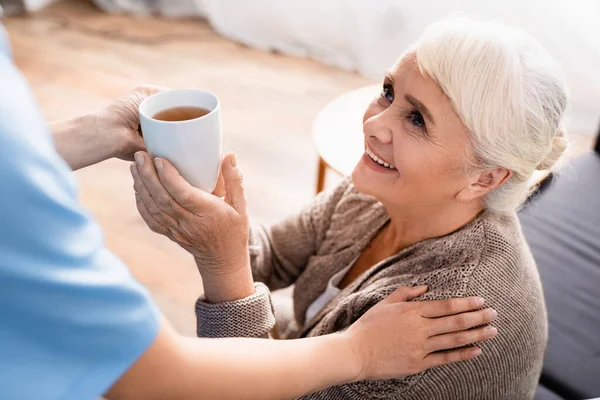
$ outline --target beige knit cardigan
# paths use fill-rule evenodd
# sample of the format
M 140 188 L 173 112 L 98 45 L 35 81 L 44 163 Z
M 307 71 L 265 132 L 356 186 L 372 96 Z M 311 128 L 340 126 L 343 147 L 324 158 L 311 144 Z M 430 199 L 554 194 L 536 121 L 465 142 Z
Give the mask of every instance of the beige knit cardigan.
M 348 179 L 332 191 L 321 194 L 299 214 L 270 227 L 255 226 L 251 229 L 250 250 L 253 272 L 256 281 L 266 285 L 257 284 L 257 293 L 251 297 L 230 303 L 208 304 L 201 297 L 196 304 L 199 337 L 266 336 L 274 322 L 269 290 L 274 290 L 295 284 L 293 299 L 295 316 L 284 333 L 285 338 L 311 337 L 344 330 L 371 307 L 401 286 L 428 284 L 430 291 L 417 300 L 442 299 L 477 295 L 486 298 L 486 304 L 500 313 L 494 324 L 500 333 L 493 340 L 480 344 L 484 354 L 472 360 L 435 368 L 410 376 L 397 379 L 361 382 L 332 387 L 307 396 L 302 399 L 471 399 L 475 400 L 496 399 L 518 400 L 532 398 L 539 378 L 547 339 L 547 319 L 539 275 L 515 214 L 499 215 L 486 211 L 465 227 L 447 236 L 422 241 L 373 266 L 342 291 L 311 320 L 305 321 L 306 310 L 325 290 L 329 279 L 359 255 L 389 219 L 384 207 L 372 197 L 359 193 Z

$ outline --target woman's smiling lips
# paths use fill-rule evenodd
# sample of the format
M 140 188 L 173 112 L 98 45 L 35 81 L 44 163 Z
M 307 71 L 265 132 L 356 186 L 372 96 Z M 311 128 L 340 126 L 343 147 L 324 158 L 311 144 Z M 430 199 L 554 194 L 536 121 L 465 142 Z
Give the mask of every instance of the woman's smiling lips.
M 378 171 L 382 172 L 386 171 L 387 172 L 397 172 L 397 169 L 391 164 L 384 160 L 380 157 L 373 151 L 367 146 L 363 157 L 368 166 Z

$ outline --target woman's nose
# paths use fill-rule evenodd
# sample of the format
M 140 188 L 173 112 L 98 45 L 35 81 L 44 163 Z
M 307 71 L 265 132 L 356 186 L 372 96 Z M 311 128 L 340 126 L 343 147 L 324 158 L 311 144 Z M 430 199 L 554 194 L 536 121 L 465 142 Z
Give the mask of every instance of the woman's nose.
M 376 139 L 384 144 L 390 144 L 392 141 L 392 130 L 386 122 L 383 113 L 379 113 L 370 117 L 366 119 L 363 125 L 363 131 L 367 139 Z

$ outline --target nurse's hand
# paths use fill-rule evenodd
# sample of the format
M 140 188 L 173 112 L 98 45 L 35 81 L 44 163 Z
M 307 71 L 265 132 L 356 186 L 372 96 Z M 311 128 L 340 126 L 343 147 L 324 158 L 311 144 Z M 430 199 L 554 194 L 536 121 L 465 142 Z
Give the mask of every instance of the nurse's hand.
M 342 334 L 351 336 L 355 353 L 360 361 L 361 369 L 357 380 L 386 379 L 416 374 L 427 369 L 445 364 L 467 360 L 476 357 L 481 353 L 481 349 L 469 345 L 494 338 L 498 332 L 496 328 L 487 325 L 496 319 L 498 313 L 491 308 L 483 309 L 484 299 L 476 297 L 451 299 L 432 301 L 410 301 L 424 294 L 428 289 L 424 286 L 417 287 L 400 287 L 388 297 L 369 310 Z
M 127 160 L 133 160 L 133 154 L 137 151 L 145 149 L 144 141 L 138 131 L 139 121 L 138 107 L 143 100 L 153 94 L 163 90 L 153 86 L 144 85 L 138 87 L 122 98 L 99 110 L 76 117 L 51 123 L 50 127 L 54 137 L 57 151 L 74 170 L 79 169 L 112 158 L 117 158 Z
M 162 88 L 148 85 L 141 85 L 136 88 L 125 96 L 104 108 L 100 110 L 96 113 L 99 133 L 107 137 L 107 142 L 112 150 L 112 156 L 121 159 L 129 161 L 133 161 L 135 152 L 145 149 L 144 141 L 138 129 L 140 121 L 138 108 L 141 102 L 150 96 L 163 90 Z
M 169 237 L 194 256 L 203 280 L 206 299 L 210 302 L 230 301 L 246 297 L 254 293 L 248 248 L 249 220 L 246 209 L 246 198 L 243 186 L 242 172 L 238 166 L 235 155 L 231 152 L 223 158 L 221 168 L 221 181 L 216 189 L 222 193 L 209 194 L 192 186 L 181 176 L 170 162 L 164 159 L 151 159 L 146 152 L 140 151 L 135 154 L 136 163 L 131 166 L 138 211 L 151 230 Z

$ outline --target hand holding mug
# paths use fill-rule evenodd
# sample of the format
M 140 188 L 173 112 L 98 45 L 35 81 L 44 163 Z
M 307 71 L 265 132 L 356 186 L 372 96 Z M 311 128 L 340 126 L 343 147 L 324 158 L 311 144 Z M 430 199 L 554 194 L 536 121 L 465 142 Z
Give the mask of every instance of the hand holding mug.
M 133 160 L 133 154 L 137 151 L 145 149 L 145 144 L 138 130 L 139 122 L 138 106 L 147 98 L 163 90 L 156 87 L 144 85 L 138 87 L 126 96 L 97 111 L 64 120 L 54 121 L 50 125 L 54 138 L 56 149 L 74 171 L 114 157 L 126 160 Z
M 206 297 L 210 301 L 244 297 L 243 293 L 253 294 L 253 289 L 248 248 L 249 224 L 242 175 L 234 154 L 230 153 L 223 158 L 221 170 L 225 195 L 223 199 L 194 187 L 183 178 L 169 161 L 159 158 L 152 160 L 146 152 L 140 152 L 135 154 L 136 162 L 131 167 L 138 211 L 151 230 L 167 236 L 193 255 L 203 279 Z
M 140 120 L 138 110 L 139 106 L 144 100 L 153 95 L 164 90 L 158 87 L 147 85 L 142 85 L 135 88 L 132 92 L 97 112 L 96 116 L 98 123 L 98 134 L 103 136 L 107 142 L 107 148 L 111 149 L 111 156 L 128 161 L 132 161 L 135 152 L 145 149 L 144 141 L 139 131 Z

